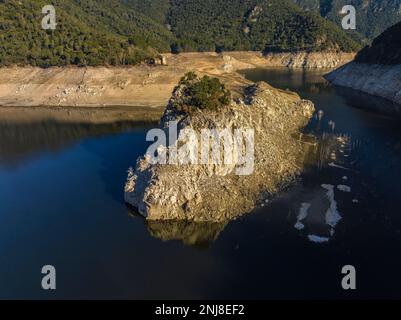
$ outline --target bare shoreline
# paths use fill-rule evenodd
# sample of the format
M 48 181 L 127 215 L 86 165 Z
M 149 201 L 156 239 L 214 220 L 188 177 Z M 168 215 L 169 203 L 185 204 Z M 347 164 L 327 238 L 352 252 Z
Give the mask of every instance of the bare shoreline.
M 221 54 L 207 52 L 205 53 L 185 53 L 177 55 L 166 54 L 167 66 L 152 66 L 143 64 L 135 66 L 121 67 L 55 67 L 44 69 L 33 67 L 14 67 L 0 68 L 0 107 L 21 107 L 50 108 L 61 107 L 70 109 L 77 108 L 141 108 L 158 109 L 165 106 L 175 86 L 184 73 L 194 71 L 202 75 L 218 76 L 234 93 L 248 81 L 236 71 L 245 69 L 275 67 L 304 68 L 332 68 L 340 66 L 353 59 L 354 53 L 292 53 L 272 54 L 264 56 L 259 52 L 228 52 Z
M 354 62 L 347 64 L 325 76 L 326 79 L 335 85 L 355 90 L 388 100 L 394 104 L 394 108 L 389 110 L 384 108 L 378 108 L 382 111 L 390 114 L 401 115 L 401 84 L 399 80 L 399 76 L 401 71 L 401 65 L 391 65 L 369 64 Z

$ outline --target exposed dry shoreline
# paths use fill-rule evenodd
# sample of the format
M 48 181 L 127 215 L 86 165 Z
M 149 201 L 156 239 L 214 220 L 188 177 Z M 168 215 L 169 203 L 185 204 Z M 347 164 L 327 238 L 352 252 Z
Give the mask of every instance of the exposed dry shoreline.
M 401 65 L 390 65 L 368 64 L 352 62 L 337 69 L 325 76 L 326 79 L 335 85 L 346 87 L 386 99 L 394 103 L 395 104 L 393 110 L 380 110 L 384 112 L 393 112 L 399 115 L 401 114 L 401 83 L 400 79 L 401 69 Z
M 202 74 L 206 74 L 219 77 L 235 93 L 237 89 L 247 83 L 243 76 L 234 71 L 244 69 L 270 67 L 310 68 L 332 68 L 340 66 L 353 59 L 354 53 L 290 53 L 272 54 L 265 56 L 257 52 L 229 52 L 224 54 L 208 53 L 186 53 L 178 55 L 166 54 L 168 66 L 150 66 L 145 64 L 129 67 L 57 67 L 46 69 L 31 67 L 13 67 L 0 69 L 0 106 L 17 107 L 36 107 L 40 106 L 53 107 L 109 107 L 113 106 L 126 107 L 158 107 L 165 106 L 173 89 L 183 74 L 192 70 Z M 161 109 L 154 112 L 161 114 Z

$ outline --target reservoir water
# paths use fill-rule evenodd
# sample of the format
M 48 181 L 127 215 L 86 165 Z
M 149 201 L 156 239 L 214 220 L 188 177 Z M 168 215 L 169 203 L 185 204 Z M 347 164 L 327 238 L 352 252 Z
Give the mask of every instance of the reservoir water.
M 321 110 L 304 131 L 320 137 L 319 146 L 312 146 L 308 168 L 297 183 L 242 218 L 224 223 L 197 224 L 172 222 L 148 223 L 129 209 L 123 202 L 123 189 L 127 170 L 146 149 L 145 134 L 152 124 L 146 125 L 128 121 L 93 123 L 74 115 L 69 122 L 67 114 L 61 122 L 40 109 L 21 121 L 0 116 L 0 298 L 77 298 L 187 299 L 276 298 L 401 298 L 401 121 L 391 114 L 383 115 L 373 110 L 391 108 L 391 103 L 342 88 L 331 87 L 322 78 L 323 71 L 292 71 L 285 69 L 245 71 L 246 76 L 253 81 L 264 80 L 284 90 L 289 89 L 314 102 L 317 110 Z M 43 265 L 54 265 L 57 272 L 57 290 L 44 292 L 41 287 Z M 346 265 L 354 265 L 357 273 L 357 290 L 347 292 L 341 288 L 342 268 Z

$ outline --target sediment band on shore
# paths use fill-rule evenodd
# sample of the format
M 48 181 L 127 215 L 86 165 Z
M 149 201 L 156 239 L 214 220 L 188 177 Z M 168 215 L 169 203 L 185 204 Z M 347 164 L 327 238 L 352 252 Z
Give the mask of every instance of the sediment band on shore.
M 200 74 L 206 74 L 218 77 L 229 87 L 234 90 L 244 84 L 246 80 L 235 71 L 242 69 L 273 67 L 306 68 L 332 68 L 337 67 L 352 60 L 354 56 L 352 53 L 338 53 L 332 52 L 310 53 L 303 52 L 293 53 L 273 53 L 265 55 L 259 52 L 226 52 L 221 54 L 213 53 L 184 53 L 177 55 L 165 54 L 167 65 L 150 65 L 144 64 L 127 67 L 54 67 L 46 69 L 34 67 L 17 67 L 0 68 L 0 106 L 66 106 L 70 107 L 129 106 L 165 106 L 175 85 L 184 74 L 189 71 L 195 71 Z

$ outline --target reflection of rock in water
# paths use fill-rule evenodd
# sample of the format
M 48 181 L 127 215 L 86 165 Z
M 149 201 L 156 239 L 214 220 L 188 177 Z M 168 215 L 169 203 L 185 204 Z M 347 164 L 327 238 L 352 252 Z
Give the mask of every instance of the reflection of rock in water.
M 351 148 L 350 141 L 350 137 L 346 135 L 337 135 L 324 132 L 321 137 L 317 138 L 316 136 L 303 134 L 300 138 L 304 145 L 304 148 L 308 151 L 304 153 L 304 157 L 299 159 L 307 166 L 312 167 L 318 170 L 328 165 L 341 166 L 344 162 L 344 157 L 348 157 Z
M 177 220 L 155 221 L 148 221 L 142 216 L 136 212 L 133 208 L 129 207 L 129 214 L 142 220 L 148 229 L 150 234 L 154 237 L 164 241 L 170 241 L 175 240 L 180 241 L 186 245 L 201 248 L 207 248 L 215 241 L 216 241 L 219 235 L 225 228 L 229 221 L 223 222 L 204 222 L 182 221 Z
M 328 82 L 324 81 L 325 82 L 320 83 L 304 84 L 303 89 L 308 92 L 312 94 L 318 94 L 324 91 L 330 90 L 330 86 Z
M 351 188 L 343 184 L 349 177 L 342 175 L 339 181 L 336 181 L 332 184 L 319 182 L 320 179 L 311 185 L 295 188 L 292 192 L 292 196 L 295 200 L 293 209 L 296 213 L 296 221 L 293 226 L 307 237 L 311 242 L 320 243 L 328 242 L 335 233 L 335 229 L 342 217 L 338 209 L 336 198 L 336 194 L 340 192 L 350 193 Z M 320 172 L 325 168 L 332 168 L 332 170 L 339 170 L 351 172 L 346 167 L 352 148 L 351 139 L 347 136 L 324 133 L 320 138 L 311 143 L 310 137 L 302 137 L 305 142 L 305 146 L 309 149 L 308 156 L 304 160 L 309 167 L 305 176 L 308 180 L 308 173 L 316 175 L 316 171 Z
M 181 241 L 186 245 L 204 248 L 209 246 L 216 240 L 227 224 L 229 222 L 204 222 L 182 221 L 147 221 L 146 223 L 150 233 L 153 236 L 164 241 L 177 240 Z

